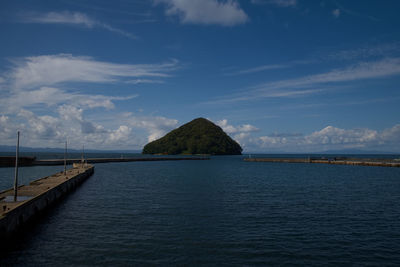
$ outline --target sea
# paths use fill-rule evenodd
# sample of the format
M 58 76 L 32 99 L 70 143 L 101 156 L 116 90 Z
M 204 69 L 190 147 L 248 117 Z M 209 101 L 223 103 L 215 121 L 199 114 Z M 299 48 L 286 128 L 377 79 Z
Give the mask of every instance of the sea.
M 95 164 L 95 174 L 55 206 L 49 210 L 22 235 L 15 238 L 8 247 L 0 252 L 0 266 L 400 266 L 400 168 L 315 164 L 288 163 L 244 162 L 243 158 L 260 156 L 277 157 L 307 157 L 308 155 L 245 155 L 241 156 L 212 156 L 210 160 L 192 161 L 167 161 L 111 163 Z M 20 183 L 25 183 L 62 170 L 63 166 L 20 167 Z M 14 168 L 0 168 L 0 191 L 13 187 Z M 38 158 L 62 157 L 62 154 L 41 153 Z M 87 157 L 121 157 L 116 154 L 94 154 Z M 381 155 L 365 155 L 365 157 L 384 157 Z M 141 155 L 121 155 L 127 157 Z

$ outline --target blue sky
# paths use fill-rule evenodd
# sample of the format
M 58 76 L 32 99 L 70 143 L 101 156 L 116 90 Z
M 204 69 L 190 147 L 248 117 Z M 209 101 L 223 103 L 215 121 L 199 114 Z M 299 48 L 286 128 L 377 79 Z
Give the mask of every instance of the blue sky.
M 248 152 L 316 152 L 328 150 L 355 149 L 400 152 L 400 91 L 400 20 L 398 16 L 400 1 L 286 0 L 201 0 L 33 1 L 2 1 L 0 5 L 0 145 L 14 144 L 16 130 L 22 131 L 21 145 L 36 147 L 62 147 L 66 138 L 73 148 L 86 147 L 96 149 L 140 149 L 149 141 L 155 140 L 171 130 L 197 117 L 205 117 L 217 123 Z

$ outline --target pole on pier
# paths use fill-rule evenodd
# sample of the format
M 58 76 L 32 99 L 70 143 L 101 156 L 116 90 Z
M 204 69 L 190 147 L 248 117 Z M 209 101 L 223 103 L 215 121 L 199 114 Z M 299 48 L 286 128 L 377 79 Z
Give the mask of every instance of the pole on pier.
M 18 167 L 19 149 L 19 143 L 20 133 L 21 132 L 17 131 L 17 138 L 16 151 L 15 168 L 14 188 L 14 201 L 17 201 L 18 189 Z
M 67 158 L 66 160 L 67 156 L 67 141 L 65 141 L 65 145 L 64 158 L 64 175 L 66 175 L 66 170 L 67 166 L 66 168 L 67 162 Z
M 84 145 L 82 145 L 82 149 L 81 160 L 82 165 L 84 162 Z

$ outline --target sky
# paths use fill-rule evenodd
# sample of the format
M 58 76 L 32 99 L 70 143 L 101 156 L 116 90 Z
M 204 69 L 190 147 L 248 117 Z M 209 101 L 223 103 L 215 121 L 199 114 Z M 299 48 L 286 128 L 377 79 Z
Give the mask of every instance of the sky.
M 83 0 L 76 1 L 2 0 L 0 7 L 0 145 L 15 145 L 17 130 L 21 131 L 21 145 L 32 147 L 63 147 L 65 140 L 73 148 L 137 150 L 141 150 L 145 144 L 198 117 L 206 118 L 217 124 L 243 147 L 244 152 L 279 153 L 306 153 L 348 149 L 365 151 L 400 152 L 400 19 L 398 15 L 400 1 L 288 0 Z

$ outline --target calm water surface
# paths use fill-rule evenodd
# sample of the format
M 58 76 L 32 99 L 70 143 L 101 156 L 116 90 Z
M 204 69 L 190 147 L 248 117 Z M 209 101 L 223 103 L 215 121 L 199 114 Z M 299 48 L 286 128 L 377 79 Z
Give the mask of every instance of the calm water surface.
M 400 168 L 349 166 L 334 166 L 322 164 L 299 164 L 243 162 L 241 157 L 227 157 L 214 157 L 208 161 L 182 161 L 113 163 L 95 164 L 95 174 L 38 222 L 36 226 L 9 251 L 1 254 L 0 265 L 88 265 L 120 266 L 133 265 L 261 265 L 400 266 Z M 21 168 L 21 174 L 26 181 L 62 170 L 62 166 Z M 1 168 L 0 173 L 0 189 L 11 187 L 7 172 L 13 174 L 13 168 Z

